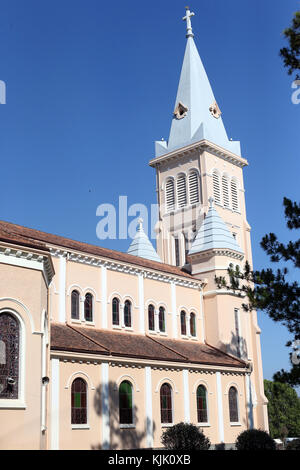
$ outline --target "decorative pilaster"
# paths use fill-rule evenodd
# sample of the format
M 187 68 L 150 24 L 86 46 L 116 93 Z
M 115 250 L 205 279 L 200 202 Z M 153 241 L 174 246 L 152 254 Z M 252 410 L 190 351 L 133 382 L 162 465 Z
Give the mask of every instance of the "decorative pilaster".
M 59 257 L 60 261 L 59 282 L 59 322 L 64 323 L 66 322 L 66 254 L 64 253 Z
M 177 338 L 178 337 L 177 318 L 176 297 L 176 286 L 174 282 L 171 282 L 171 292 L 172 312 L 172 328 L 173 338 Z
M 146 444 L 148 448 L 153 448 L 153 423 L 152 400 L 152 382 L 151 367 L 147 366 L 145 368 L 145 390 L 146 412 Z
M 189 423 L 190 423 L 190 401 L 189 388 L 189 384 L 188 369 L 184 369 L 182 372 L 183 376 L 183 381 L 184 401 L 184 422 Z
M 110 434 L 109 411 L 109 363 L 102 363 L 101 367 L 102 371 L 102 397 L 101 395 L 102 403 L 102 450 L 106 450 L 110 448 Z
M 108 327 L 107 314 L 107 270 L 106 266 L 102 265 L 101 268 L 101 281 L 102 301 L 102 328 L 106 328 Z
M 217 399 L 218 419 L 218 429 L 219 441 L 220 443 L 224 443 L 224 427 L 223 406 L 223 400 L 222 389 L 221 378 L 221 374 L 220 372 L 216 372 L 217 392 Z
M 59 450 L 59 432 L 60 412 L 59 401 L 60 383 L 60 379 L 59 375 L 60 371 L 59 365 L 59 359 L 53 358 L 51 360 L 51 429 L 50 442 L 51 450 Z

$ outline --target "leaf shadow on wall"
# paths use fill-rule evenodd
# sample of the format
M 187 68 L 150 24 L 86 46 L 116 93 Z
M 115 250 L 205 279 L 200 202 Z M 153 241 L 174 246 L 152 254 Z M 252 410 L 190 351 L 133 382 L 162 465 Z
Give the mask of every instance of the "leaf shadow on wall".
M 145 417 L 145 409 L 138 409 L 133 400 L 133 420 L 135 427 L 133 428 L 120 428 L 119 419 L 119 391 L 115 382 L 110 381 L 108 385 L 109 395 L 109 417 L 110 439 L 109 449 L 113 450 L 130 449 L 137 449 L 146 448 L 146 429 L 149 429 L 150 423 L 149 419 Z M 103 404 L 102 399 L 102 384 L 96 388 L 94 398 L 94 408 L 98 416 L 102 417 L 102 408 Z M 92 450 L 99 450 L 103 449 L 101 443 L 90 446 Z M 142 394 L 143 390 L 137 392 L 134 386 L 133 395 L 133 399 L 136 394 Z M 153 434 L 155 431 L 155 423 L 153 423 Z

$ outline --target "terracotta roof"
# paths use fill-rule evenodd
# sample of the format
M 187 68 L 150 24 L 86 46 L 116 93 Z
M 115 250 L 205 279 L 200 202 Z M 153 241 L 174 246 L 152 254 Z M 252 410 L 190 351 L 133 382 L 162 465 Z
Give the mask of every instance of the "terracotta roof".
M 194 277 L 183 271 L 178 267 L 154 261 L 149 260 L 125 253 L 69 239 L 61 236 L 50 234 L 44 232 L 3 221 L 0 221 L 0 240 L 2 235 L 8 239 L 10 237 L 15 239 L 14 243 L 18 243 L 21 245 L 31 246 L 39 244 L 40 247 L 46 249 L 47 245 L 55 246 L 78 251 L 88 254 L 107 258 L 113 260 L 152 269 L 166 273 L 176 275 L 194 280 Z
M 188 358 L 189 362 L 194 363 L 199 363 L 199 358 L 201 363 L 205 364 L 224 365 L 232 365 L 241 367 L 245 367 L 246 363 L 212 346 L 194 341 L 180 340 L 158 338 L 153 339 L 162 345 L 183 355 Z
M 235 367 L 246 367 L 245 362 L 228 355 L 217 349 L 208 345 L 195 342 L 180 340 L 159 339 L 146 335 L 142 335 L 126 332 L 118 332 L 78 326 L 72 326 L 68 324 L 58 324 L 56 323 L 51 325 L 51 350 L 75 352 L 85 352 L 93 354 L 109 354 L 113 356 L 154 360 L 158 360 L 170 362 L 180 362 L 211 365 L 215 365 Z
M 40 250 L 49 252 L 49 250 L 45 244 L 39 241 L 32 239 L 30 239 L 20 233 L 14 232 L 8 229 L 7 230 L 6 223 L 4 223 L 4 224 L 0 222 L 0 241 L 3 241 L 7 243 L 11 243 L 13 244 L 20 245 L 32 248 L 35 248 Z

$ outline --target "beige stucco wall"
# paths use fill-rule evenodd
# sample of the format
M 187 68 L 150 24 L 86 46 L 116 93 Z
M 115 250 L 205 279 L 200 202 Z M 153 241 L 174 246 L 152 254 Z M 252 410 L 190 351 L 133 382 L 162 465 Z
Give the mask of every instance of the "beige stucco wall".
M 5 408 L 0 398 L 0 421 L 6 425 L 0 425 L 0 449 L 39 449 L 45 445 L 46 437 L 41 435 L 41 381 L 42 377 L 41 362 L 42 339 L 41 332 L 42 310 L 47 311 L 47 291 L 44 279 L 41 271 L 4 264 L 0 264 L 0 306 L 1 312 L 9 311 L 20 319 L 21 331 L 20 355 L 21 359 L 20 368 L 21 378 L 20 382 L 24 384 L 22 405 L 15 405 L 19 407 L 14 409 L 14 400 Z

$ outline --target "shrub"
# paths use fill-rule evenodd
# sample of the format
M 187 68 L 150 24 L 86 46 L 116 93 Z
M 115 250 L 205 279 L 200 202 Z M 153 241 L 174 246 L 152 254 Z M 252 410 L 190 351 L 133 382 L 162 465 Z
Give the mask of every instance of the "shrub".
M 177 450 L 208 450 L 210 446 L 210 440 L 194 425 L 181 422 L 167 429 L 163 434 L 161 440 L 162 444 L 168 449 Z
M 256 429 L 251 429 L 240 433 L 236 440 L 236 450 L 276 450 L 276 446 L 275 442 L 268 433 L 262 430 Z
M 289 443 L 286 444 L 285 450 L 298 450 L 299 452 L 300 448 L 300 438 L 287 442 Z

